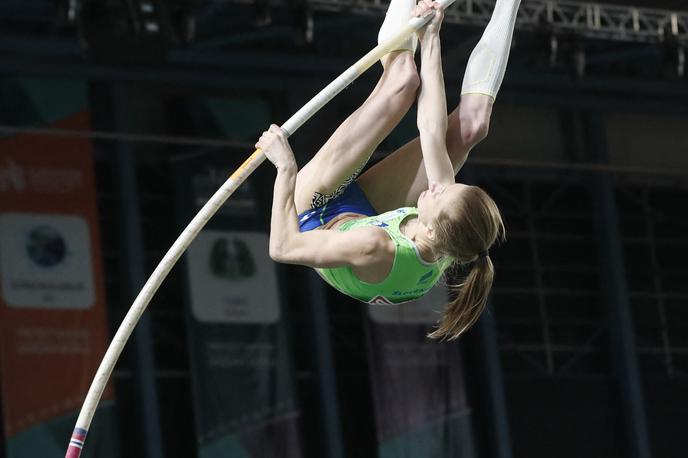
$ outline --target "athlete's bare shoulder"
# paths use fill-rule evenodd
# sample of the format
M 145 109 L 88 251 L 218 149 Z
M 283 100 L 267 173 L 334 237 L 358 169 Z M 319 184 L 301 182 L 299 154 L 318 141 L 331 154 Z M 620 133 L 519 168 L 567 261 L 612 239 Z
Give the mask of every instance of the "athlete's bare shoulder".
M 393 267 L 396 250 L 396 246 L 390 237 L 384 229 L 374 226 L 366 226 L 349 231 L 350 234 L 358 239 L 358 245 L 363 251 L 360 256 L 355 257 L 359 262 L 352 263 L 353 273 L 361 280 L 370 283 L 377 283 L 385 279 L 389 274 Z

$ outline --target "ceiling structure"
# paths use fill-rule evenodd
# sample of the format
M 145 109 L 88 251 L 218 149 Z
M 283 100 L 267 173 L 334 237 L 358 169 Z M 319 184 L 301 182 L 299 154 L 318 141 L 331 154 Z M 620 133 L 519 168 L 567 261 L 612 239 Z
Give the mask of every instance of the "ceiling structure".
M 368 0 L 275 0 L 29 0 L 4 0 L 0 5 L 0 73 L 67 75 L 85 78 L 166 81 L 186 85 L 225 86 L 229 74 L 235 84 L 269 87 L 276 84 L 319 84 L 348 66 L 374 43 L 379 21 L 386 7 L 386 1 Z M 511 65 L 514 76 L 521 69 L 537 80 L 531 84 L 550 84 L 559 75 L 602 76 L 673 81 L 680 75 L 680 63 L 685 61 L 684 40 L 688 44 L 688 4 L 683 11 L 671 11 L 685 2 L 676 0 L 609 0 L 599 4 L 574 0 L 523 0 L 518 27 L 522 31 L 517 37 Z M 458 65 L 467 58 L 491 12 L 492 0 L 457 0 L 447 15 L 442 42 L 446 61 Z M 652 6 L 652 11 L 628 6 L 629 1 L 641 7 Z M 606 85 L 615 90 L 626 87 L 616 82 Z M 551 72 L 556 77 L 546 81 L 538 79 Z M 637 85 L 630 83 L 629 91 L 638 91 Z M 678 90 L 672 85 L 666 92 Z
M 574 34 L 584 38 L 636 42 L 662 42 L 670 37 L 688 44 L 688 13 L 656 8 L 648 9 L 625 5 L 612 5 L 565 0 L 527 0 L 522 2 L 517 23 L 517 29 L 536 31 L 545 29 L 554 33 Z M 484 25 L 489 21 L 495 0 L 456 0 L 446 11 L 445 22 L 467 25 Z M 387 4 L 376 0 L 360 0 L 352 4 L 349 0 L 310 0 L 314 8 L 326 11 L 349 11 L 359 13 L 384 14 Z
M 68 35 L 70 29 L 89 27 L 86 22 L 101 24 L 116 22 L 134 22 L 140 33 L 154 36 L 158 33 L 174 34 L 176 40 L 181 42 L 188 41 L 191 34 L 204 35 L 203 27 L 214 28 L 220 26 L 212 19 L 223 19 L 236 10 L 238 4 L 253 4 L 258 11 L 286 5 L 291 12 L 300 9 L 312 9 L 324 11 L 383 14 L 388 2 L 383 0 L 266 0 L 4 0 L 0 5 L 0 23 L 5 31 L 23 32 L 28 34 L 55 33 L 61 30 Z M 569 14 L 572 18 L 568 22 L 580 21 L 589 25 L 605 26 L 605 21 L 616 20 L 608 15 L 620 16 L 628 13 L 627 23 L 618 20 L 610 26 L 622 26 L 631 37 L 635 19 L 637 28 L 656 26 L 675 14 L 679 19 L 677 34 L 688 35 L 688 24 L 683 23 L 688 17 L 688 4 L 682 0 L 606 0 L 599 3 L 579 0 L 523 0 L 521 8 L 521 26 L 537 27 L 534 20 L 539 18 L 541 26 L 554 22 Z M 458 23 L 480 23 L 485 16 L 489 18 L 494 0 L 456 0 L 446 20 Z M 590 22 L 599 21 L 599 25 Z

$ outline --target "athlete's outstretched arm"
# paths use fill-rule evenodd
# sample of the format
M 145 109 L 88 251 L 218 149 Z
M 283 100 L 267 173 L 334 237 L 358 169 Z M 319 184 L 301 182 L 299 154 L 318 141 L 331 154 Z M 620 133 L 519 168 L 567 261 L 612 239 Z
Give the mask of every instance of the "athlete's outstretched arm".
M 418 98 L 418 111 L 417 122 L 420 135 L 420 142 L 428 183 L 435 183 L 446 185 L 455 183 L 453 166 L 449 157 L 446 143 L 447 123 L 447 112 L 441 58 L 441 49 L 439 33 L 444 11 L 436 3 L 425 0 L 418 7 L 416 11 L 417 15 L 429 13 L 431 9 L 435 9 L 435 16 L 428 26 L 419 32 L 421 52 L 421 86 Z
M 497 0 L 493 15 L 482 37 L 470 57 L 463 81 L 461 103 L 449 114 L 446 144 L 456 174 L 462 168 L 470 150 L 487 136 L 494 100 L 497 96 L 506 68 L 520 0 Z M 429 152 L 425 146 L 421 149 L 421 138 L 416 138 L 373 166 L 360 177 L 358 182 L 373 206 L 380 211 L 391 210 L 403 206 L 414 206 L 422 192 L 428 189 L 427 160 L 424 156 Z M 424 57 L 421 72 L 428 62 Z
M 379 262 L 385 250 L 391 242 L 383 230 L 375 227 L 363 228 L 345 232 L 322 230 L 316 230 L 303 233 L 299 231 L 294 195 L 297 172 L 297 167 L 294 156 L 285 134 L 278 126 L 272 125 L 268 131 L 264 133 L 256 144 L 276 167 L 277 175 L 274 187 L 269 250 L 271 258 L 278 262 L 303 265 L 316 268 L 328 268 L 345 266 L 362 267 Z

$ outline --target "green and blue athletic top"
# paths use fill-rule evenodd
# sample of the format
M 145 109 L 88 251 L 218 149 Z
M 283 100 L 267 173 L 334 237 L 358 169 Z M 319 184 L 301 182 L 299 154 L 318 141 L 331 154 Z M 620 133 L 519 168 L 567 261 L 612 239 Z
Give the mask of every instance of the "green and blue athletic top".
M 422 260 L 415 243 L 401 232 L 400 226 L 407 218 L 417 215 L 417 209 L 412 207 L 401 208 L 378 215 L 357 183 L 355 181 L 348 185 L 343 194 L 318 207 L 304 212 L 298 215 L 300 232 L 304 232 L 318 228 L 340 214 L 349 212 L 364 215 L 368 217 L 347 221 L 336 230 L 346 231 L 365 226 L 376 226 L 385 230 L 396 246 L 394 262 L 390 273 L 382 282 L 373 284 L 364 282 L 357 278 L 350 267 L 345 267 L 326 269 L 316 269 L 326 282 L 341 292 L 361 301 L 373 304 L 397 304 L 417 299 L 422 296 L 435 285 L 444 272 L 454 261 L 449 257 L 430 263 Z
M 397 304 L 417 299 L 427 293 L 441 277 L 446 269 L 451 265 L 453 260 L 448 257 L 429 263 L 423 260 L 414 242 L 401 232 L 400 226 L 407 218 L 417 215 L 417 209 L 412 207 L 405 207 L 378 215 L 344 222 L 337 230 L 346 231 L 365 226 L 376 226 L 384 229 L 395 244 L 396 250 L 392 269 L 388 276 L 381 282 L 373 284 L 362 281 L 356 277 L 350 266 L 317 270 L 324 280 L 339 291 L 361 301 L 373 304 Z

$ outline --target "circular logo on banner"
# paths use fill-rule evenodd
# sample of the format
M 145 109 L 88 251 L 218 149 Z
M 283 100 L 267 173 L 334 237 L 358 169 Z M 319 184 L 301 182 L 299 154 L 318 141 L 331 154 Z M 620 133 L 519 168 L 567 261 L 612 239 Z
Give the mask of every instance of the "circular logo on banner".
M 39 266 L 47 268 L 55 266 L 59 264 L 64 260 L 67 250 L 66 243 L 63 237 L 57 230 L 50 226 L 39 226 L 29 230 L 27 237 L 26 248 L 28 256 L 33 262 Z
M 95 300 L 95 290 L 89 221 L 80 216 L 63 214 L 5 213 L 0 215 L 0 271 L 1 292 L 4 300 L 10 307 L 56 309 L 86 309 L 91 307 Z

